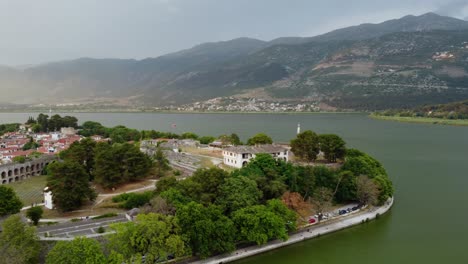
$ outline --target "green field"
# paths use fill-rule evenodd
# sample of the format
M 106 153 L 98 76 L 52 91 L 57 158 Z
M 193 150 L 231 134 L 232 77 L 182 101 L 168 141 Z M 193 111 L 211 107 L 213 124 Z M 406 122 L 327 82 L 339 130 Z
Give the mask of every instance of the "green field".
M 394 121 L 403 122 L 420 123 L 424 123 L 442 125 L 464 126 L 468 126 L 468 120 L 456 119 L 444 119 L 438 118 L 416 117 L 410 117 L 390 116 L 370 115 L 370 117 L 376 119 Z
M 13 188 L 22 201 L 25 207 L 34 203 L 41 203 L 43 200 L 43 189 L 46 184 L 46 180 L 47 176 L 44 175 L 40 176 L 34 176 L 28 179 L 13 183 L 7 185 Z

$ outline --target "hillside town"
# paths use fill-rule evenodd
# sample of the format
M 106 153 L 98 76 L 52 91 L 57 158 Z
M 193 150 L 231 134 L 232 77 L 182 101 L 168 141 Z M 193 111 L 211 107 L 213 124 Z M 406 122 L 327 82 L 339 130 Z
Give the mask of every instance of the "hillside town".
M 78 141 L 82 138 L 73 127 L 63 127 L 60 131 L 33 133 L 29 125 L 21 125 L 19 131 L 11 132 L 6 133 L 0 136 L 0 160 L 1 164 L 11 163 L 16 157 L 28 157 L 32 155 L 54 155 L 59 153 L 64 150 L 68 149 L 72 143 Z

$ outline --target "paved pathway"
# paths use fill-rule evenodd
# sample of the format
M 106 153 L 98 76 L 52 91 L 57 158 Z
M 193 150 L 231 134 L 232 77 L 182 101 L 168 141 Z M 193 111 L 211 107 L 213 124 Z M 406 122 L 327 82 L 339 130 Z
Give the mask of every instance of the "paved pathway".
M 128 221 L 125 215 L 119 215 L 115 217 L 96 219 L 97 220 L 89 219 L 76 222 L 69 222 L 47 226 L 43 226 L 38 228 L 38 234 L 41 240 L 70 240 L 77 236 L 82 236 L 91 237 L 103 235 L 98 233 L 97 230 L 99 227 L 103 227 L 107 232 L 110 224 L 121 222 L 126 222 Z
M 311 227 L 303 230 L 290 236 L 287 241 L 276 240 L 261 246 L 254 246 L 234 251 L 233 253 L 221 255 L 203 260 L 192 262 L 192 264 L 215 264 L 231 262 L 240 259 L 262 253 L 292 244 L 343 229 L 360 224 L 364 221 L 374 219 L 376 218 L 377 214 L 381 215 L 387 212 L 393 204 L 393 198 L 390 198 L 383 206 L 347 216 L 344 216 L 342 220 L 331 223 L 323 223 L 317 226 Z

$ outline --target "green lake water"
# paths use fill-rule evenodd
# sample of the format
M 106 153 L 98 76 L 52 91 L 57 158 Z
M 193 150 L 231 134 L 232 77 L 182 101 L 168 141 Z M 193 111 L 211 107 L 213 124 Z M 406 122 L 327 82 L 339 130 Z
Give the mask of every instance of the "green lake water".
M 395 204 L 390 213 L 373 222 L 242 260 L 236 263 L 257 263 L 261 264 L 288 263 L 300 264 L 358 263 L 468 263 L 468 127 L 441 126 L 426 124 L 401 123 L 371 119 L 361 114 L 168 114 L 146 113 L 73 113 L 80 121 L 89 120 L 97 121 L 107 126 L 112 126 L 120 124 L 139 129 L 152 129 L 180 133 L 189 131 L 204 135 L 216 135 L 235 132 L 244 140 L 258 132 L 265 132 L 277 141 L 286 142 L 295 136 L 297 123 L 301 124 L 302 130 L 310 129 L 320 133 L 334 133 L 343 137 L 350 147 L 361 149 L 381 161 L 392 179 L 396 189 Z M 38 114 L 11 113 L 0 113 L 0 123 L 17 122 L 24 122 L 29 115 L 36 116 Z

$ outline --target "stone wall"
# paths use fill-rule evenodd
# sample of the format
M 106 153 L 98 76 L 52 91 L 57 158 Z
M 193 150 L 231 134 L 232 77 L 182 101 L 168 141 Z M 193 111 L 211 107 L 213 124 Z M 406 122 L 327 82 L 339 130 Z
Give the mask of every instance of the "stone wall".
M 15 182 L 29 178 L 35 176 L 41 175 L 46 166 L 57 157 L 53 156 L 44 156 L 31 161 L 27 161 L 23 163 L 12 163 L 8 164 L 0 165 L 0 185 Z

